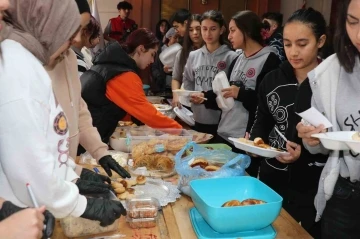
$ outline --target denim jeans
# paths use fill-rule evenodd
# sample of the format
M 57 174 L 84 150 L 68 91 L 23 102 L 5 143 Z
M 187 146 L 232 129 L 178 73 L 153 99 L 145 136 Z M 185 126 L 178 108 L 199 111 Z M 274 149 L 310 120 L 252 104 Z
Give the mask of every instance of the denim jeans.
M 360 182 L 352 183 L 346 179 L 345 179 L 340 176 L 335 186 L 333 194 L 329 201 L 327 203 L 322 218 L 322 238 L 326 239 L 337 238 L 352 239 L 356 239 L 360 238 Z

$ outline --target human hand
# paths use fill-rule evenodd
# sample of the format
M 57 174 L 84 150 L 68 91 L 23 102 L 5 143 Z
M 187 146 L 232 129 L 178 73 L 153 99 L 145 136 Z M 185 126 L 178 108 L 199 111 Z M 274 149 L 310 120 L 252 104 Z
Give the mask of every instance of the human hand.
M 45 238 L 45 235 L 43 234 L 44 224 L 45 216 L 44 218 L 45 207 L 43 206 L 39 208 L 29 208 L 16 212 L 10 216 L 0 222 L 0 238 L 13 239 L 34 239 Z
M 129 178 L 132 176 L 122 167 L 113 159 L 111 155 L 106 155 L 99 160 L 99 164 L 103 167 L 106 173 L 111 177 L 112 175 L 111 169 L 115 171 L 117 173 L 123 178 Z
M 167 73 L 167 74 L 171 72 L 172 67 L 168 66 L 165 65 L 163 68 L 164 72 Z
M 301 146 L 293 142 L 289 141 L 286 144 L 286 148 L 288 152 L 288 154 L 283 154 L 276 157 L 276 159 L 282 163 L 287 164 L 295 162 L 300 157 L 301 153 Z
M 195 94 L 191 94 L 190 97 L 190 102 L 194 103 L 195 104 L 201 104 L 203 103 L 205 99 L 204 98 L 204 93 L 193 93 Z
M 77 180 L 75 184 L 76 184 L 79 190 L 79 193 L 83 195 L 88 195 L 95 194 L 108 195 L 112 189 L 110 184 L 101 183 L 92 181 L 84 180 L 80 178 L 80 179 Z
M 179 96 L 175 93 L 173 95 L 172 103 L 172 107 L 175 107 L 173 108 L 178 107 L 180 110 L 182 107 L 182 105 L 179 100 Z
M 224 98 L 229 98 L 231 97 L 235 99 L 237 98 L 240 90 L 240 88 L 234 85 L 233 85 L 228 88 L 222 89 L 222 91 Z
M 311 135 L 323 132 L 326 132 L 326 130 L 323 125 L 317 126 L 319 127 L 310 126 L 306 126 L 301 122 L 297 124 L 296 128 L 298 132 L 298 137 L 303 139 L 304 144 L 311 146 L 316 146 L 320 144 L 320 140 L 316 138 L 312 138 Z
M 94 198 L 87 198 L 87 205 L 85 211 L 81 216 L 82 217 L 87 219 L 100 221 L 100 225 L 104 227 L 105 226 L 111 225 L 117 219 L 122 215 L 124 216 L 126 215 L 126 211 L 120 201 L 116 201 L 104 199 Z
M 106 183 L 111 184 L 111 179 L 108 177 L 104 175 L 98 174 L 91 170 L 84 168 L 83 167 L 80 177 L 80 179 L 90 181 L 101 183 L 108 182 Z

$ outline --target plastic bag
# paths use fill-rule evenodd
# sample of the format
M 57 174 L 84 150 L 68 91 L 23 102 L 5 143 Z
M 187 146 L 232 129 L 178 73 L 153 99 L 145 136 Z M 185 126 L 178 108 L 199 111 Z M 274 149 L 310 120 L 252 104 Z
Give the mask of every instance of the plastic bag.
M 220 178 L 236 176 L 242 176 L 245 174 L 245 170 L 250 164 L 250 158 L 248 155 L 238 154 L 228 150 L 224 149 L 215 150 L 211 150 L 201 147 L 194 142 L 190 142 L 176 154 L 175 159 L 175 169 L 179 175 L 178 188 L 186 195 L 190 196 L 190 188 L 189 183 L 191 180 L 205 178 Z M 222 165 L 220 169 L 216 171 L 210 172 L 198 166 L 193 168 L 189 166 L 194 159 L 199 157 L 204 158 L 211 164 Z M 183 157 L 185 151 L 191 148 L 193 146 L 193 151 L 189 156 Z

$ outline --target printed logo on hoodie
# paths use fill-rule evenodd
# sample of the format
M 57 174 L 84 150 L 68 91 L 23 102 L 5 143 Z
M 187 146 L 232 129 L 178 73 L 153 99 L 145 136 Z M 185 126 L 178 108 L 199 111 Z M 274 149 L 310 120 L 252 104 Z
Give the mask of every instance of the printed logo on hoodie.
M 209 65 L 201 65 L 194 70 L 195 76 L 195 84 L 199 86 L 203 86 L 206 85 L 211 88 L 212 86 L 212 82 L 215 76 L 219 71 L 219 68 L 215 66 Z

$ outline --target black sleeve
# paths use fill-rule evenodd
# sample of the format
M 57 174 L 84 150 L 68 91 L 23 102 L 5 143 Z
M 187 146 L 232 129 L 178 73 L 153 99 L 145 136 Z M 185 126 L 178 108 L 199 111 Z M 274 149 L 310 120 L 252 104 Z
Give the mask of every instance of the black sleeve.
M 211 90 L 206 92 L 201 92 L 204 93 L 204 97 L 208 99 L 206 100 L 204 100 L 203 103 L 207 109 L 220 110 L 220 109 L 217 104 L 216 99 L 217 95 Z
M 228 70 L 227 77 L 229 81 L 230 79 L 230 77 L 233 69 L 236 62 L 239 57 L 238 55 L 231 63 Z
M 166 75 L 163 69 L 163 66 L 159 58 L 159 55 L 157 55 L 157 57 L 154 63 L 152 64 L 151 69 L 152 78 L 154 81 L 157 87 L 162 88 L 166 83 Z
M 255 91 L 250 89 L 245 89 L 245 87 L 244 86 L 240 88 L 239 94 L 236 100 L 237 100 L 243 103 L 244 108 L 248 110 L 249 112 L 249 118 L 246 132 L 250 132 L 250 130 L 254 122 L 255 118 L 255 114 L 258 102 L 258 96 L 257 98 L 258 89 L 265 75 L 271 71 L 277 68 L 281 62 L 278 57 L 275 53 L 270 53 L 260 73 L 257 78 L 256 83 Z
M 250 139 L 252 140 L 256 138 L 256 137 L 260 137 L 266 142 L 268 141 L 268 137 L 271 131 L 275 124 L 275 122 L 268 108 L 265 89 L 266 87 L 266 76 L 265 79 L 263 83 L 259 86 L 258 99 L 258 105 L 257 110 L 255 116 L 255 120 L 251 129 L 250 134 Z

